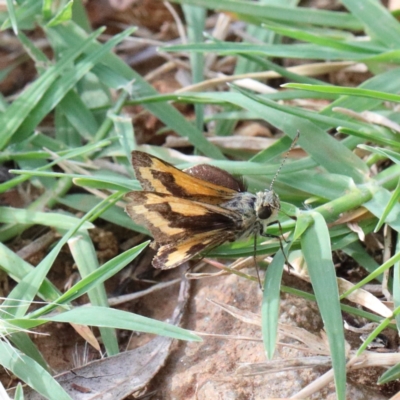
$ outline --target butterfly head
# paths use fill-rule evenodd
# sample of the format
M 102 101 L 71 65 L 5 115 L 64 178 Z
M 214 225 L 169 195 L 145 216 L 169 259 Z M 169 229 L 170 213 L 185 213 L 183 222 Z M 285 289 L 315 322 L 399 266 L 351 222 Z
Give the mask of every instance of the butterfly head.
M 266 190 L 262 192 L 258 192 L 256 195 L 255 210 L 257 217 L 264 229 L 272 222 L 277 220 L 277 215 L 280 209 L 280 201 L 278 195 L 274 191 L 266 189 Z

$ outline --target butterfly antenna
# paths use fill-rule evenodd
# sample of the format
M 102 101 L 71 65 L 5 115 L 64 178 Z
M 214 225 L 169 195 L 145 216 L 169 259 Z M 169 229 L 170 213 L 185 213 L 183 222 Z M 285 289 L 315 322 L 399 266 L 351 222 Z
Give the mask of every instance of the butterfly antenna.
M 273 187 L 273 185 L 278 176 L 280 172 L 290 153 L 296 144 L 298 139 L 300 135 L 300 131 L 297 131 L 297 133 L 291 144 L 291 145 L 280 165 L 276 173 L 271 182 L 270 187 L 270 191 L 272 191 Z

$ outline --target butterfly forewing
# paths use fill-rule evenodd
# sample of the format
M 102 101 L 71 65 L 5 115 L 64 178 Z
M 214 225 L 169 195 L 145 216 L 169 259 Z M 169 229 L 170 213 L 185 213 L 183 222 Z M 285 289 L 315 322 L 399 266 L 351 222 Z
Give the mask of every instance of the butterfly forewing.
M 137 178 L 140 182 L 144 190 L 170 194 L 182 198 L 188 198 L 212 204 L 218 204 L 234 196 L 237 192 L 229 188 L 218 185 L 198 178 L 182 171 L 176 168 L 170 164 L 154 156 L 138 151 L 132 151 L 132 163 Z
M 127 205 L 126 210 L 131 218 L 147 227 L 156 241 L 162 244 L 179 240 L 188 236 L 204 232 L 222 229 L 233 232 L 240 228 L 241 217 L 238 213 L 213 205 L 189 200 L 162 193 L 148 192 L 145 191 L 141 192 L 131 192 L 126 196 L 133 201 Z

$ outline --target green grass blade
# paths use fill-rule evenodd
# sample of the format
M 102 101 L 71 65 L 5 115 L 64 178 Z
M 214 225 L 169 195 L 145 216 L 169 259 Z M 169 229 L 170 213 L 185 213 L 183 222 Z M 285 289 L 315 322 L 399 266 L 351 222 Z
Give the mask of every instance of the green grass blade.
M 187 25 L 187 33 L 189 42 L 196 43 L 203 41 L 203 33 L 205 29 L 205 23 L 206 11 L 204 8 L 183 4 L 182 7 Z M 204 56 L 200 53 L 190 53 L 190 59 L 192 78 L 192 84 L 203 82 L 204 78 L 203 72 L 204 70 Z M 195 105 L 196 122 L 196 126 L 199 131 L 203 131 L 204 115 L 204 106 L 199 104 Z
M 400 102 L 400 95 L 393 94 L 380 91 L 356 88 L 343 87 L 327 85 L 315 85 L 292 83 L 288 83 L 281 86 L 284 87 L 304 90 L 308 90 L 323 93 L 327 93 L 341 95 L 346 95 L 378 99 L 383 101 Z
M 345 246 L 347 247 L 342 247 L 342 251 L 354 259 L 355 261 L 369 272 L 371 273 L 375 271 L 379 266 L 375 259 L 369 255 L 365 248 L 358 242 Z M 376 279 L 382 283 L 382 277 L 379 275 Z
M 399 260 L 394 263 L 393 270 L 393 300 L 395 309 L 397 309 L 400 305 L 400 262 Z M 398 331 L 400 327 L 400 316 L 398 313 L 395 317 L 396 324 Z M 400 253 L 400 243 L 399 239 L 397 239 L 395 251 L 396 251 L 396 255 Z
M 23 388 L 22 387 L 21 383 L 18 383 L 17 387 L 16 388 L 14 396 L 14 400 L 24 400 Z
M 35 361 L 45 369 L 49 371 L 49 367 L 46 362 L 42 355 L 30 337 L 27 332 L 18 332 L 14 333 L 10 336 L 10 340 L 16 348 L 21 351 L 27 356 L 31 358 Z
M 227 11 L 240 14 L 252 16 L 261 19 L 274 20 L 291 24 L 295 23 L 306 24 L 310 24 L 359 30 L 362 27 L 357 20 L 350 14 L 342 12 L 335 12 L 298 7 L 280 6 L 261 3 L 236 0 L 218 0 L 218 2 L 211 0 L 174 0 L 175 2 L 195 5 L 207 8 Z
M 78 235 L 75 235 L 68 240 L 68 244 L 73 258 L 82 278 L 86 277 L 98 269 L 99 265 L 95 248 L 91 239 L 87 231 L 81 229 Z M 119 353 L 118 343 L 116 337 L 116 333 L 114 329 L 101 327 L 100 332 L 102 339 L 104 345 L 108 356 L 114 355 Z M 103 307 L 109 307 L 108 300 L 105 288 L 103 284 L 99 284 L 87 292 L 91 305 Z
M 275 350 L 278 326 L 281 281 L 283 272 L 283 267 L 285 262 L 285 258 L 280 249 L 275 255 L 271 264 L 269 265 L 265 275 L 264 282 L 263 297 L 261 309 L 262 325 L 262 334 L 264 346 L 268 359 L 272 359 Z M 288 254 L 291 245 L 291 241 L 284 248 L 285 253 Z M 291 238 L 287 239 L 290 241 Z
M 300 130 L 300 135 L 299 144 L 311 157 L 330 172 L 350 176 L 357 182 L 363 182 L 366 178 L 367 166 L 349 150 L 325 132 L 312 123 L 307 120 L 280 112 L 266 107 L 269 102 L 257 96 L 244 92 L 242 93 L 249 99 L 241 99 L 240 104 L 244 107 L 254 112 L 258 112 L 259 116 L 283 131 L 293 139 Z M 230 95 L 232 102 L 233 100 L 232 95 Z
M 171 129 L 175 131 L 180 135 L 188 138 L 191 143 L 200 151 L 211 158 L 220 159 L 224 158 L 221 151 L 215 146 L 208 142 L 206 138 L 171 105 L 165 104 L 147 104 L 145 107 L 167 125 Z M 158 95 L 157 91 L 148 83 L 144 80 L 142 76 L 133 70 L 114 54 L 108 53 L 102 60 L 103 65 L 118 75 L 117 80 L 121 81 L 121 76 L 128 82 L 135 81 L 138 91 L 136 96 L 140 96 Z M 86 32 L 72 22 L 64 25 L 58 25 L 55 29 L 58 35 L 60 41 L 64 42 L 66 47 L 80 46 L 82 42 L 87 36 Z M 93 42 L 87 50 L 92 51 L 102 45 Z M 102 80 L 105 76 L 99 77 Z M 108 70 L 103 68 L 103 72 Z
M 400 204 L 394 199 L 392 199 L 392 194 L 387 190 L 383 188 L 377 188 L 374 191 L 374 196 L 367 202 L 362 205 L 366 208 L 379 219 L 385 218 L 385 222 L 387 224 L 391 227 L 398 232 L 400 232 Z M 389 213 L 386 217 L 384 215 L 389 204 L 391 209 Z
M 333 265 L 329 234 L 329 232 L 325 221 L 321 215 L 317 213 L 311 213 L 315 223 L 309 227 L 302 236 L 301 241 L 302 250 L 308 269 L 314 291 L 324 324 L 330 346 L 335 379 L 336 391 L 338 399 L 345 399 L 346 383 L 346 369 L 345 342 L 338 290 L 334 265 Z
M 73 127 L 77 130 L 82 137 L 83 138 L 90 141 L 96 133 L 99 127 L 99 125 L 95 118 L 93 114 L 84 103 L 81 98 L 74 90 L 69 90 L 64 96 L 58 105 L 59 108 L 64 114 Z
M 380 148 L 370 146 L 366 145 L 359 145 L 358 147 L 369 151 L 373 153 L 379 154 L 391 160 L 395 163 L 399 165 L 400 165 L 400 154 L 397 152 L 390 149 Z
M 399 262 L 400 258 L 400 251 L 386 261 L 381 265 L 373 272 L 353 286 L 353 288 L 342 294 L 341 298 L 344 298 L 359 288 L 370 282 L 377 277 L 393 266 L 395 263 Z
M 24 277 L 10 293 L 7 299 L 2 304 L 6 306 L 13 306 L 12 311 L 13 315 L 20 317 L 24 316 L 30 305 L 30 303 L 38 292 L 45 279 L 57 256 L 63 247 L 72 236 L 76 232 L 81 228 L 84 223 L 88 220 L 100 209 L 107 204 L 109 200 L 118 199 L 119 194 L 117 193 L 104 200 L 97 206 L 84 216 L 76 225 L 69 229 L 69 230 L 39 264 Z M 20 300 L 24 300 L 21 304 Z
M 35 16 L 40 14 L 41 2 L 34 0 L 27 0 L 19 7 L 15 9 L 15 15 L 17 20 L 17 24 L 20 29 L 33 29 L 35 25 Z M 1 31 L 12 27 L 10 18 L 7 18 L 1 26 Z
M 46 26 L 49 27 L 53 27 L 57 25 L 68 21 L 71 20 L 72 16 L 72 12 L 73 0 L 69 0 L 57 13 L 47 24 Z
M 385 222 L 388 216 L 398 202 L 398 201 L 400 197 L 400 178 L 396 187 L 391 196 L 389 201 L 385 207 L 379 220 L 377 225 L 374 230 L 374 232 L 378 232 Z
M 78 298 L 93 288 L 107 280 L 118 272 L 139 255 L 142 250 L 147 246 L 149 242 L 145 242 L 115 257 L 111 260 L 107 262 L 84 278 L 63 294 L 51 304 L 31 313 L 30 316 L 31 319 L 44 315 L 54 309 L 59 305 L 64 305 Z
M 8 276 L 17 282 L 21 281 L 24 277 L 34 270 L 33 266 L 19 257 L 16 253 L 12 251 L 7 247 L 4 244 L 0 243 L 0 268 L 8 274 Z M 60 293 L 56 287 L 49 281 L 45 280 L 42 284 L 39 289 L 38 295 L 43 299 L 50 301 L 55 299 L 59 297 Z M 17 302 L 17 306 L 19 305 Z
M 66 393 L 53 377 L 41 366 L 29 357 L 21 353 L 6 342 L 0 340 L 0 364 L 10 371 L 20 379 L 46 398 L 51 399 L 68 400 L 72 400 L 70 396 Z
M 98 30 L 87 38 L 87 39 L 78 46 L 69 50 L 57 64 L 51 67 L 38 79 L 31 85 L 9 106 L 4 114 L 0 115 L 0 124 L 3 128 L 2 134 L 0 137 L 0 148 L 3 148 L 15 133 L 22 123 L 25 118 L 29 115 L 47 91 L 70 64 L 75 59 L 81 54 L 90 43 L 93 40 L 100 35 L 101 30 Z
M 119 329 L 126 329 L 141 332 L 151 333 L 163 336 L 171 337 L 176 339 L 192 341 L 201 341 L 202 339 L 196 335 L 184 329 L 166 323 L 128 312 L 114 309 L 99 307 L 80 307 L 60 314 L 54 317 L 49 318 L 48 321 L 73 323 L 82 324 Z
M 380 385 L 390 382 L 394 380 L 398 380 L 400 377 L 400 364 L 397 364 L 390 368 L 381 375 L 377 382 Z
M 69 229 L 78 223 L 79 219 L 68 215 L 64 215 L 60 213 L 52 213 L 38 212 L 21 209 L 18 209 L 10 207 L 4 207 L 0 206 L 0 222 L 5 223 L 37 224 L 45 226 L 56 227 L 60 229 Z M 95 226 L 89 222 L 85 222 L 84 229 L 91 229 Z
M 131 152 L 136 148 L 137 148 L 135 136 L 132 123 L 131 118 L 117 115 L 113 114 L 109 115 L 114 124 L 114 128 L 119 138 L 120 144 L 123 151 L 129 163 L 129 167 L 128 167 L 130 175 L 133 179 L 135 175 L 133 168 L 131 164 Z
M 353 42 L 349 41 L 337 40 L 332 39 L 326 36 L 309 33 L 303 29 L 297 29 L 270 23 L 268 24 L 263 24 L 264 27 L 282 35 L 303 41 L 330 48 L 347 51 L 351 51 L 364 53 L 369 52 L 373 55 L 387 50 L 383 47 L 355 41 Z
M 122 208 L 114 206 L 103 212 L 100 218 L 118 225 L 132 230 L 138 232 L 148 235 L 149 233 L 145 228 L 140 225 L 135 224 Z M 87 212 L 95 206 L 100 203 L 101 200 L 96 197 L 92 195 L 80 194 L 71 194 L 59 199 L 59 203 L 80 211 L 83 212 Z
M 358 19 L 363 23 L 368 34 L 376 41 L 380 42 L 382 45 L 393 48 L 398 49 L 400 45 L 400 24 L 390 12 L 380 2 L 373 0 L 364 0 L 361 2 L 357 0 L 342 0 L 342 2 L 346 8 L 350 10 L 354 17 Z
M 400 68 L 394 68 L 388 70 L 365 81 L 359 86 L 359 88 L 371 90 L 377 90 L 389 93 L 397 93 L 400 89 L 400 80 L 397 79 L 400 73 Z M 348 108 L 354 111 L 360 112 L 366 110 L 371 110 L 381 104 L 381 100 L 375 98 L 359 97 L 354 102 L 354 97 L 350 96 L 342 96 L 325 108 L 320 114 L 334 116 L 337 114 L 332 110 L 336 107 Z M 341 118 L 351 119 L 350 117 L 342 116 Z
M 21 125 L 15 139 L 20 140 L 26 138 L 43 118 L 51 111 L 78 82 L 83 76 L 89 72 L 100 59 L 125 38 L 133 32 L 135 28 L 131 28 L 115 36 L 106 43 L 84 57 L 76 64 L 74 69 L 65 73 L 63 76 L 58 77 L 48 89 L 45 95 L 43 93 L 43 98 L 38 99 L 35 105 L 31 115 L 27 116 Z M 86 44 L 89 46 L 94 41 L 90 41 Z
M 173 52 L 189 51 L 196 52 L 215 52 L 222 55 L 230 55 L 245 54 L 285 58 L 306 58 L 314 60 L 326 59 L 331 61 L 338 60 L 342 61 L 345 60 L 353 61 L 360 60 L 365 60 L 371 57 L 371 52 L 367 51 L 362 52 L 360 49 L 357 51 L 339 50 L 313 44 L 267 44 L 261 45 L 246 43 L 219 42 L 221 43 L 191 44 L 187 45 L 177 45 L 167 46 L 163 48 L 164 51 Z
M 14 5 L 14 1 L 12 0 L 6 0 L 8 13 L 9 15 L 11 25 L 15 35 L 18 35 L 18 25 L 17 18 Z

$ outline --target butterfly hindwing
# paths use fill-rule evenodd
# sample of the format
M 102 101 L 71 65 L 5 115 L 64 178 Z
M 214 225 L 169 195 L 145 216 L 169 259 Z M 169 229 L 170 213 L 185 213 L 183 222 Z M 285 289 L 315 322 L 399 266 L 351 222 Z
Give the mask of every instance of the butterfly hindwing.
M 153 267 L 160 269 L 169 269 L 174 268 L 187 261 L 206 250 L 208 250 L 218 246 L 231 239 L 230 233 L 223 229 L 218 229 L 194 235 L 185 240 L 180 241 L 163 245 L 159 248 L 157 254 L 153 260 Z

